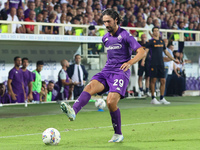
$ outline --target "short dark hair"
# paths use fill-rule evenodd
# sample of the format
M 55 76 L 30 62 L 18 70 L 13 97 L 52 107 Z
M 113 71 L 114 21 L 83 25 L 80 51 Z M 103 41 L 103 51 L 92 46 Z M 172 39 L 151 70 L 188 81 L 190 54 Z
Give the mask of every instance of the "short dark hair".
M 154 30 L 155 29 L 157 28 L 159 31 L 159 28 L 155 26 L 152 28 L 152 33 Z
M 113 9 L 111 8 L 109 8 L 107 9 L 102 12 L 102 16 L 106 15 L 111 16 L 111 18 L 115 19 L 113 20 L 117 19 L 117 24 L 120 24 L 120 21 L 122 21 L 122 19 L 118 13 L 119 12 L 117 12 Z
M 51 79 L 48 84 L 54 84 L 54 83 Z
M 44 62 L 42 61 L 37 61 L 36 65 L 37 63 L 37 66 L 42 65 L 44 65 Z
M 15 62 L 18 58 L 22 58 L 18 56 L 16 56 L 15 58 L 14 56 L 14 60 Z
M 74 58 L 78 57 L 76 56 L 82 56 L 80 54 L 76 54 Z
M 54 10 L 58 9 L 58 7 L 62 7 L 58 4 L 57 3 L 54 7 Z
M 29 58 L 26 57 L 22 58 L 22 62 L 23 64 L 24 60 L 29 60 L 27 59 Z

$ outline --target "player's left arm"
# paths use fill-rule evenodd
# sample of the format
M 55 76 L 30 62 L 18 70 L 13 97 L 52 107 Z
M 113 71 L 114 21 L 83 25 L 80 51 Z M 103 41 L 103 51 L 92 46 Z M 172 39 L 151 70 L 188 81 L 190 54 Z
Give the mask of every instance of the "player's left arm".
M 168 55 L 168 59 L 169 58 L 176 63 L 179 64 L 179 61 L 174 58 L 167 50 L 166 48 L 164 51 L 164 52 L 167 57 Z
M 123 64 L 122 65 L 120 68 L 120 69 L 124 70 L 125 73 L 130 67 L 132 65 L 139 61 L 146 56 L 146 51 L 142 48 L 144 47 L 141 47 L 136 50 L 137 53 L 134 58 L 133 58 L 127 62 Z
M 131 34 L 128 34 L 126 37 L 126 41 L 130 48 L 137 52 L 136 56 L 127 62 L 123 63 L 121 67 L 119 68 L 125 72 L 130 68 L 130 66 L 139 61 L 143 58 L 145 57 L 146 53 L 146 51 L 144 49 L 136 40 Z

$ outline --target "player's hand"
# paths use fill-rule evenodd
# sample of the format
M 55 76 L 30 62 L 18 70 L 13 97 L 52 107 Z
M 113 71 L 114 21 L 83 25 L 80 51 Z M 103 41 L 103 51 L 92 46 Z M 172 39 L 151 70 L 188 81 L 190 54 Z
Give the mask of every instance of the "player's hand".
M 11 96 L 12 100 L 17 100 L 16 96 L 18 96 L 16 94 L 12 93 Z
M 124 62 L 120 68 L 122 70 L 125 72 L 130 68 L 131 64 L 130 64 L 126 62 L 125 64 Z
M 142 61 L 141 63 L 141 67 L 142 65 L 144 68 L 145 64 L 145 61 Z
M 175 59 L 174 61 L 176 64 L 180 64 L 179 60 Z
M 84 81 L 83 79 L 83 85 L 87 84 L 86 83 L 85 79 Z

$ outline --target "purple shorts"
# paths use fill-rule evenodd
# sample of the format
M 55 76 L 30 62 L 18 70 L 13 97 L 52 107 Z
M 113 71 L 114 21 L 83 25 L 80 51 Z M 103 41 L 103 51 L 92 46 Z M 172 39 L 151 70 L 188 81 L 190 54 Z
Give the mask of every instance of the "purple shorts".
M 34 91 L 32 92 L 33 96 L 33 100 L 36 101 L 40 101 L 40 94 L 38 92 Z
M 122 99 L 123 98 L 124 98 L 126 91 L 126 89 L 129 83 L 129 77 L 128 79 L 126 74 L 122 72 L 121 74 L 111 73 L 100 72 L 98 73 L 97 74 L 93 76 L 91 80 L 97 80 L 104 85 L 105 88 L 102 92 L 98 93 L 99 95 L 104 93 L 108 91 L 111 92 L 116 92 L 120 94 Z
M 16 100 L 12 100 L 11 98 L 11 103 L 16 103 L 16 102 L 20 103 L 24 103 L 25 101 L 24 97 L 24 93 L 19 93 L 21 94 L 17 94 L 16 98 L 18 99 Z

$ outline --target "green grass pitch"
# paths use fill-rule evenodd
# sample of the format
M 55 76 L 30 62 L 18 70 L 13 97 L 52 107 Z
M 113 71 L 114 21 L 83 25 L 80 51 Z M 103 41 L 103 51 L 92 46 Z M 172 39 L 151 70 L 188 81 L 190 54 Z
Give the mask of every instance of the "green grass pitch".
M 124 137 L 124 141 L 121 143 L 108 143 L 113 134 L 110 115 L 108 109 L 105 109 L 105 112 L 98 112 L 93 103 L 88 103 L 79 113 L 74 122 L 69 122 L 65 114 L 60 111 L 59 104 L 42 104 L 28 105 L 28 107 L 20 106 L 10 106 L 0 107 L 0 150 L 68 150 L 66 149 L 73 150 L 200 150 L 200 97 L 167 97 L 166 99 L 170 101 L 172 105 L 164 105 L 156 106 L 150 104 L 150 97 L 145 100 L 127 99 L 120 100 L 119 107 L 121 111 L 122 121 L 122 130 Z M 59 144 L 55 146 L 47 146 L 42 141 L 42 132 L 50 126 L 59 130 L 61 134 L 61 140 Z

